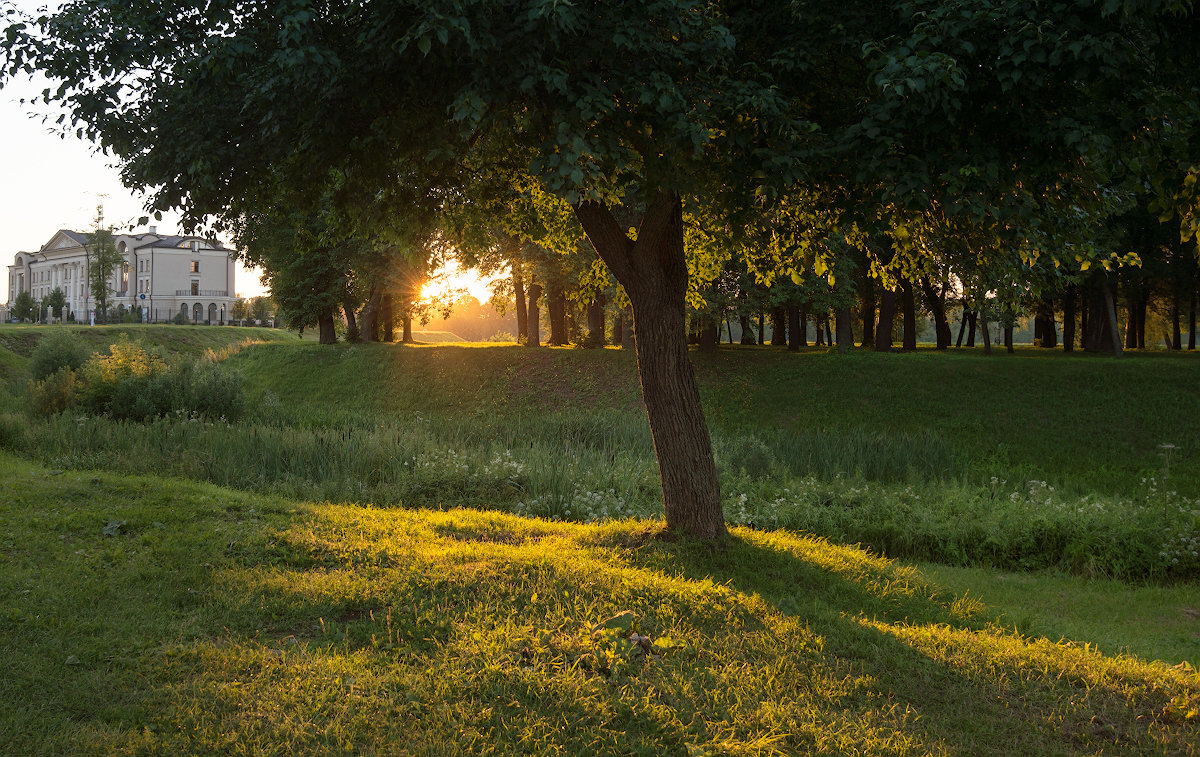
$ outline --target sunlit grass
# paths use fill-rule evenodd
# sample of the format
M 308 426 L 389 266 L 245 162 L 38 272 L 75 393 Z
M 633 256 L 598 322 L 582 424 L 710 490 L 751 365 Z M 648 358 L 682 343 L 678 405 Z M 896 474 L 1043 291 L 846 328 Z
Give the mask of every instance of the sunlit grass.
M 1200 737 L 1200 680 L 1193 669 L 1103 656 L 1091 648 L 1017 636 L 990 621 L 988 608 L 943 590 L 915 569 L 815 538 L 738 529 L 728 548 L 657 539 L 657 525 L 642 520 L 583 525 L 464 510 L 437 512 L 298 502 L 168 479 L 54 471 L 4 455 L 0 457 L 0 590 L 4 595 L 0 642 L 7 669 L 0 682 L 0 742 L 13 754 L 336 754 L 557 753 L 570 754 L 991 754 L 1190 753 Z

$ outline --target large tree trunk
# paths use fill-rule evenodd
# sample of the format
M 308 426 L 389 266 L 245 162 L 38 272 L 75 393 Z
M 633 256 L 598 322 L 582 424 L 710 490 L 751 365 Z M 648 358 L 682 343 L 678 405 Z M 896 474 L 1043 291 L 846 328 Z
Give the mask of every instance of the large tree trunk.
M 1119 330 L 1112 288 L 1105 282 L 1102 291 L 1105 309 L 1108 317 L 1108 326 L 1111 337 L 1111 345 L 1113 349 L 1115 357 L 1122 357 L 1122 352 L 1121 343 L 1119 337 Z
M 790 305 L 786 308 L 788 323 L 788 339 L 787 343 L 789 351 L 798 351 L 801 344 L 802 332 L 800 313 L 800 307 L 797 305 Z
M 379 342 L 378 325 L 378 319 L 382 294 L 381 288 L 372 283 L 367 301 L 360 314 L 360 326 L 362 339 L 367 342 Z
M 335 318 L 333 311 L 329 311 L 318 316 L 319 340 L 319 344 L 336 344 Z
M 882 352 L 890 352 L 892 348 L 892 332 L 895 313 L 896 291 L 885 289 L 879 295 L 878 319 L 875 325 L 875 350 Z
M 389 343 L 394 341 L 394 320 L 393 297 L 391 294 L 385 294 L 382 299 L 380 318 L 382 325 L 382 341 Z
M 402 317 L 402 333 L 401 342 L 407 344 L 411 344 L 415 342 L 413 335 L 411 314 L 405 312 Z
M 547 304 L 550 321 L 550 337 L 548 343 L 552 346 L 565 346 L 568 342 L 567 310 L 566 296 L 560 284 L 552 282 L 548 284 L 548 300 Z
M 1103 281 L 1093 280 L 1085 288 L 1086 312 L 1087 316 L 1083 337 L 1083 351 L 1094 353 L 1105 352 L 1121 344 L 1120 331 L 1115 331 L 1115 316 L 1111 319 L 1107 317 L 1107 306 L 1111 299 L 1111 293 Z
M 1039 301 L 1035 317 L 1035 344 L 1042 348 L 1056 348 L 1058 344 L 1057 328 L 1055 321 L 1054 299 L 1047 297 Z
M 807 334 L 808 330 L 808 316 L 809 306 L 807 301 L 799 307 L 799 323 L 798 334 L 799 346 L 804 347 L 808 346 Z
M 528 338 L 528 322 L 526 300 L 526 293 L 524 285 L 523 276 L 520 265 L 516 260 L 512 262 L 512 275 L 517 323 L 517 334 L 518 342 L 523 338 Z
M 540 301 L 543 289 L 540 284 L 534 281 L 527 288 L 528 301 L 527 314 L 527 338 L 526 345 L 530 347 L 540 347 Z
M 703 313 L 697 316 L 698 321 L 699 335 L 698 343 L 700 351 L 710 352 L 716 350 L 719 338 L 717 325 L 711 316 L 706 313 Z
M 625 329 L 626 325 L 625 320 L 625 314 L 623 310 L 616 313 L 614 318 L 612 335 L 611 339 L 611 343 L 616 346 L 622 346 L 624 341 Z
M 657 193 L 644 215 L 635 240 L 630 240 L 607 206 L 592 201 L 575 206 L 577 216 L 597 252 L 626 291 L 632 303 L 636 331 L 635 344 L 639 375 L 661 476 L 666 524 L 669 531 L 717 540 L 727 536 L 720 495 L 719 481 L 693 368 L 688 359 L 685 328 L 685 299 L 688 276 L 683 243 L 682 204 L 677 194 Z
M 992 353 L 991 345 L 990 328 L 986 315 L 980 310 L 979 318 L 981 329 L 981 333 L 984 345 L 984 350 L 983 354 L 989 357 Z

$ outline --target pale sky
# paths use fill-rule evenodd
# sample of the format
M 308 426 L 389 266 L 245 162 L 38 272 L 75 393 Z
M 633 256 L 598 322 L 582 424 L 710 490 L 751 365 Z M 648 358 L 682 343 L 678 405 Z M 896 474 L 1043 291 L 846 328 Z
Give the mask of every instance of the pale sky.
M 94 146 L 71 135 L 63 139 L 51 132 L 57 114 L 45 124 L 31 113 L 45 114 L 47 108 L 19 104 L 20 99 L 36 96 L 46 85 L 18 77 L 8 83 L 0 91 L 0 259 L 0 271 L 11 263 L 16 252 L 37 250 L 61 228 L 85 232 L 91 228 L 97 205 L 103 201 L 107 223 L 123 229 L 145 214 L 142 199 L 122 185 L 112 159 L 97 153 Z M 235 291 L 240 296 L 257 296 L 264 293 L 256 272 L 250 273 L 238 262 L 235 277 Z M 179 233 L 177 214 L 164 214 L 162 221 L 151 220 L 160 234 Z M 16 0 L 17 7 L 30 12 L 45 4 L 44 0 Z

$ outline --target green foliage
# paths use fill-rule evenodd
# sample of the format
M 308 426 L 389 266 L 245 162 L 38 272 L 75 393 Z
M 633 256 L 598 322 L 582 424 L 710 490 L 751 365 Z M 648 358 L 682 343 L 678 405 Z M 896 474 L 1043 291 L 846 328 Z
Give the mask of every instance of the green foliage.
M 69 367 L 65 367 L 39 380 L 34 380 L 29 384 L 28 395 L 28 407 L 35 416 L 44 417 L 54 415 L 74 407 L 79 403 L 80 387 L 76 372 Z
M 107 317 L 112 275 L 115 270 L 124 263 L 124 257 L 115 245 L 112 227 L 104 227 L 104 214 L 103 205 L 99 205 L 93 225 L 93 229 L 87 236 L 87 241 L 84 246 L 87 256 L 87 274 L 89 287 L 95 306 L 98 321 Z
M 57 318 L 62 318 L 64 314 L 63 312 L 66 306 L 66 298 L 62 289 L 56 286 L 52 291 L 45 296 L 41 304 L 42 306 L 50 309 L 50 314 Z
M 33 351 L 30 367 L 32 376 L 35 380 L 42 380 L 63 369 L 78 371 L 92 353 L 84 341 L 75 332 L 60 330 L 53 330 L 39 340 Z
M 32 320 L 35 316 L 34 312 L 35 304 L 32 296 L 29 291 L 23 290 L 17 294 L 12 303 L 10 310 L 11 316 L 19 321 Z

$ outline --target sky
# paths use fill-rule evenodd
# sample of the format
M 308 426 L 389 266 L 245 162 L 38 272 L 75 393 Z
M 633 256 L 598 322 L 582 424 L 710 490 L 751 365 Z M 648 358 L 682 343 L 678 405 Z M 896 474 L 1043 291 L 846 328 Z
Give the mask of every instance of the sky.
M 62 138 L 51 132 L 57 113 L 44 124 L 41 117 L 49 112 L 45 106 L 22 105 L 19 100 L 36 96 L 45 86 L 44 81 L 33 81 L 26 77 L 13 80 L 0 89 L 0 269 L 12 264 L 16 252 L 37 250 L 60 229 L 88 231 L 92 226 L 98 204 L 104 203 L 106 223 L 123 230 L 146 214 L 141 198 L 121 184 L 113 159 L 98 153 L 93 145 L 72 135 Z M 235 292 L 240 296 L 257 296 L 264 293 L 256 272 L 249 272 L 238 262 L 235 274 Z M 151 220 L 160 234 L 178 233 L 178 214 L 164 213 L 162 221 Z M 16 0 L 17 8 L 32 12 L 45 1 Z

